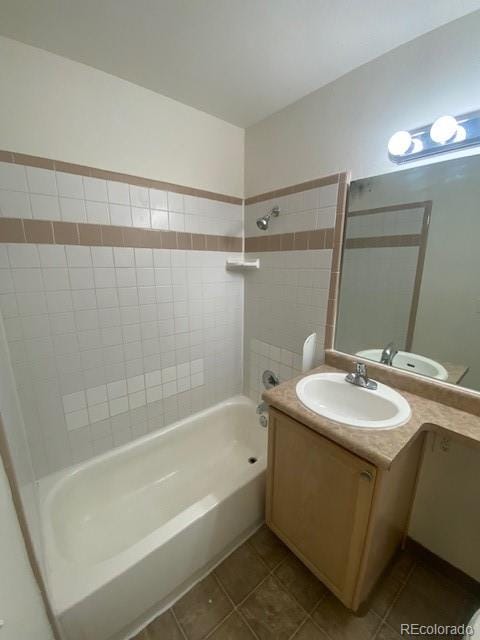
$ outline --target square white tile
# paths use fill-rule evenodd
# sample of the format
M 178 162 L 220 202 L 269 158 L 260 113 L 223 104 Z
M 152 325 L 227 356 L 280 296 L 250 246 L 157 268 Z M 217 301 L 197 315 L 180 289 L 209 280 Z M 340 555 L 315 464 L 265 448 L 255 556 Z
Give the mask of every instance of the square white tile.
M 11 163 L 0 162 L 0 188 L 5 189 L 9 189 L 17 191 L 27 191 L 28 189 L 26 178 L 25 170 L 24 166 Z
M 55 172 L 52 170 L 34 167 L 25 167 L 28 185 L 30 193 L 36 194 L 57 195 L 57 188 L 55 176 Z
M 59 195 L 73 198 L 84 199 L 84 193 L 82 176 L 79 175 L 61 172 L 56 172 L 56 178 L 58 191 Z
M 55 220 L 60 220 L 61 218 L 58 196 L 31 194 L 30 197 L 32 216 L 34 219 Z
M 0 214 L 2 217 L 25 218 L 31 218 L 32 216 L 30 201 L 28 193 L 5 190 L 0 190 Z
M 106 181 L 101 179 L 89 177 L 83 177 L 84 189 L 85 196 L 86 200 L 101 202 L 108 202 L 107 186 Z

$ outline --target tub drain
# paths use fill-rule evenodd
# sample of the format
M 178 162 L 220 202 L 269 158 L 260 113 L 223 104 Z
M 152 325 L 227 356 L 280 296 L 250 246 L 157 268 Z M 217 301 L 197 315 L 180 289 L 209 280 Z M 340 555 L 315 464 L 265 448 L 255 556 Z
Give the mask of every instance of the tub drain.
M 249 463 L 252 464 L 256 463 L 257 462 L 257 458 L 255 457 L 249 457 L 248 460 Z

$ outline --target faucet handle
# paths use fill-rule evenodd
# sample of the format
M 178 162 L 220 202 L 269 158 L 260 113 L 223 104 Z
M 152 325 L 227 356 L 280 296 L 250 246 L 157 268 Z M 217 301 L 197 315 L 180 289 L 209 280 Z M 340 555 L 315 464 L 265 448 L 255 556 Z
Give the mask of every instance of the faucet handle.
M 355 365 L 356 374 L 360 376 L 365 376 L 366 378 L 367 372 L 367 367 L 365 363 L 360 362 L 356 362 Z

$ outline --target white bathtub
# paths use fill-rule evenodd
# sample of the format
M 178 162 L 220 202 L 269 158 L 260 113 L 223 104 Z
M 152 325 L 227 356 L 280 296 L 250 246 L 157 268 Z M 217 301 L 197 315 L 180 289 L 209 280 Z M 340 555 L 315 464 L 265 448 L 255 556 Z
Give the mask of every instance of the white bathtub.
M 51 600 L 67 640 L 106 640 L 126 638 L 176 599 L 242 541 L 263 521 L 266 456 L 266 430 L 260 427 L 252 402 L 245 397 L 236 397 L 107 454 L 41 481 L 40 485 L 47 564 L 47 579 Z

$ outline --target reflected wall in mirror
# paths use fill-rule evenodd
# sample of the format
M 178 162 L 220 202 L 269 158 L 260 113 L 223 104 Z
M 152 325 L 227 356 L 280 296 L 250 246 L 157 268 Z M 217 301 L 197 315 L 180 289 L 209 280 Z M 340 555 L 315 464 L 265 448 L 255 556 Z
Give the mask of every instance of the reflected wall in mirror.
M 335 348 L 340 351 L 361 356 L 412 372 L 480 391 L 480 156 L 470 156 L 351 182 L 350 187 L 344 246 Z

